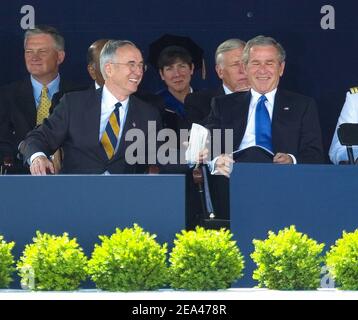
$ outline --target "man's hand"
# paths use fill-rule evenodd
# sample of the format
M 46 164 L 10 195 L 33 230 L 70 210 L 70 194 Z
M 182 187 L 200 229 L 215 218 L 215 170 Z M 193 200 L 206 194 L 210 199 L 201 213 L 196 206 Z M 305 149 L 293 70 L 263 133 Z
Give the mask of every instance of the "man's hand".
M 37 156 L 32 162 L 30 167 L 30 171 L 32 175 L 47 175 L 48 173 L 53 174 L 55 173 L 55 171 L 53 163 L 44 156 Z
M 229 178 L 232 170 L 232 168 L 234 161 L 232 158 L 232 156 L 227 154 L 221 154 L 217 159 L 215 163 L 215 174 L 220 174 L 225 176 Z
M 293 164 L 293 160 L 291 156 L 285 153 L 278 153 L 274 156 L 273 161 L 273 163 L 282 164 Z
M 198 155 L 196 161 L 196 163 L 203 163 L 203 164 L 207 163 L 208 156 L 209 152 L 208 148 L 204 148 L 206 149 L 201 150 Z

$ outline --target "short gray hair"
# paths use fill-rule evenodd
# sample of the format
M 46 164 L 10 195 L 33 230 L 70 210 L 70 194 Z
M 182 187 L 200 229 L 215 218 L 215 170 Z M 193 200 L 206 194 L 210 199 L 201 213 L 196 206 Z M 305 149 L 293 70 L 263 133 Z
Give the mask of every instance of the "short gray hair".
M 244 49 L 243 53 L 243 57 L 242 59 L 244 64 L 247 65 L 249 60 L 250 53 L 250 49 L 254 46 L 273 46 L 277 49 L 278 53 L 278 58 L 280 63 L 284 62 L 286 58 L 286 53 L 284 49 L 281 44 L 277 42 L 274 38 L 261 35 L 260 35 L 248 41 Z
M 224 61 L 223 60 L 222 54 L 228 51 L 230 51 L 236 49 L 244 48 L 246 43 L 246 42 L 240 39 L 234 38 L 233 38 L 225 41 L 218 46 L 215 53 L 215 60 L 216 64 L 220 64 Z
M 128 45 L 132 46 L 136 48 L 138 47 L 132 42 L 128 40 L 115 40 L 111 39 L 113 40 L 108 40 L 107 42 L 102 49 L 100 55 L 100 70 L 105 80 L 107 77 L 104 68 L 107 63 L 112 62 L 115 58 L 117 49 Z
M 38 25 L 40 26 L 35 26 L 35 28 L 27 30 L 24 35 L 24 48 L 26 48 L 26 43 L 29 37 L 36 35 L 46 34 L 51 36 L 54 41 L 56 50 L 63 51 L 65 50 L 65 42 L 64 38 L 59 32 L 57 29 L 51 26 L 43 25 Z

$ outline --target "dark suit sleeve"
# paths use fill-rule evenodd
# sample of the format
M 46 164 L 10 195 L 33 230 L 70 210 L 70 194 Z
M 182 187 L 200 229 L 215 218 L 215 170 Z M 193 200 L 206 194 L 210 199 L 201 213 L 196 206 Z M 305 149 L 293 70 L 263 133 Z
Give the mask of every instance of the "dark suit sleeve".
M 217 129 L 221 129 L 222 125 L 221 123 L 220 108 L 220 99 L 219 99 L 215 97 L 211 99 L 211 110 L 208 116 L 206 126 L 209 130 Z
M 317 105 L 313 99 L 309 98 L 309 103 L 308 101 L 307 107 L 303 115 L 302 122 L 299 150 L 298 154 L 296 158 L 298 163 L 324 163 L 324 158 L 322 140 L 321 131 L 318 113 L 317 109 Z
M 0 160 L 2 164 L 3 159 L 9 157 L 14 158 L 17 151 L 17 147 L 15 144 L 12 133 L 13 130 L 11 124 L 11 119 L 10 112 L 7 101 L 6 92 L 6 88 L 1 88 L 0 91 Z
M 211 100 L 213 96 L 205 92 L 195 92 L 188 95 L 185 99 L 184 104 L 188 119 L 192 123 L 197 123 L 202 125 L 206 125 L 211 108 Z
M 67 102 L 66 94 L 61 100 L 61 101 L 49 118 L 45 119 L 43 124 L 37 128 L 29 132 L 21 147 L 21 152 L 23 156 L 26 162 L 34 153 L 39 152 L 44 152 L 48 156 L 54 153 L 62 144 L 66 136 L 69 124 L 69 118 L 70 108 Z
M 211 109 L 210 113 L 207 118 L 206 128 L 209 129 L 211 137 L 210 151 L 212 159 L 220 155 L 221 154 L 226 152 L 225 147 L 226 143 L 225 138 L 225 129 L 227 129 L 223 123 L 222 119 L 221 108 L 221 100 L 218 96 L 211 99 Z M 220 129 L 220 139 L 218 140 L 218 136 L 213 134 L 215 129 Z

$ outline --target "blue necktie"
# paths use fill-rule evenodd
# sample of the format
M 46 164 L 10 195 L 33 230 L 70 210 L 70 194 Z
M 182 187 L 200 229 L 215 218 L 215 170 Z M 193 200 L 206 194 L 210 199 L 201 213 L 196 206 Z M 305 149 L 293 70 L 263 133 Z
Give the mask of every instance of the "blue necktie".
M 264 102 L 268 100 L 263 94 L 259 99 L 256 107 L 255 124 L 255 129 L 256 145 L 262 146 L 271 151 L 273 151 L 272 145 L 271 124 L 269 113 Z
M 119 102 L 115 104 L 115 108 L 111 114 L 102 137 L 101 140 L 102 145 L 107 155 L 108 159 L 111 159 L 114 155 L 115 150 L 117 145 L 120 129 L 119 107 L 121 106 L 121 102 Z

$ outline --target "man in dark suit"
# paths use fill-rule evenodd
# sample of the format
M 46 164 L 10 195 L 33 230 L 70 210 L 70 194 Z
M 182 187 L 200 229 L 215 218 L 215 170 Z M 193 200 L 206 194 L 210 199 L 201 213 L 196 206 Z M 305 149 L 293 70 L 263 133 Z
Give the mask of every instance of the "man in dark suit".
M 228 39 L 219 45 L 215 53 L 216 72 L 218 76 L 222 81 L 221 85 L 216 88 L 202 91 L 194 92 L 188 95 L 185 100 L 185 107 L 190 123 L 197 123 L 205 125 L 209 114 L 211 110 L 211 100 L 215 97 L 240 91 L 245 91 L 249 90 L 248 80 L 243 68 L 242 59 L 243 50 L 245 46 L 245 42 L 239 39 Z M 227 178 L 222 176 L 213 176 L 207 175 L 209 188 L 214 210 L 217 218 L 228 219 L 230 215 L 229 210 L 230 203 L 229 192 L 229 182 Z
M 246 93 L 235 93 L 213 99 L 212 111 L 209 117 L 208 128 L 233 129 L 233 151 L 247 149 L 253 146 L 260 146 L 270 150 L 274 154 L 272 163 L 283 164 L 310 163 L 324 163 L 320 125 L 316 105 L 313 99 L 305 96 L 278 88 L 280 78 L 283 74 L 285 66 L 285 52 L 280 44 L 270 37 L 258 36 L 249 41 L 246 45 L 243 54 L 243 63 L 252 89 Z M 221 155 L 216 159 L 213 171 L 229 176 L 233 160 L 227 155 Z M 253 162 L 257 160 L 254 155 L 253 159 L 245 160 Z
M 59 67 L 64 60 L 65 56 L 64 45 L 64 39 L 55 28 L 47 26 L 39 26 L 34 29 L 26 31 L 24 40 L 25 58 L 26 67 L 30 75 L 24 80 L 9 84 L 0 89 L 0 161 L 11 167 L 10 173 L 28 173 L 28 169 L 24 167 L 21 160 L 17 158 L 19 144 L 25 137 L 27 133 L 33 129 L 36 125 L 41 123 L 43 119 L 37 116 L 37 111 L 40 105 L 42 93 L 42 89 L 46 87 L 46 99 L 52 100 L 52 106 L 56 105 L 63 93 L 74 90 L 75 86 L 63 80 L 59 74 Z
M 100 54 L 102 49 L 109 39 L 98 39 L 89 46 L 87 53 L 87 69 L 89 74 L 91 78 L 94 82 L 90 87 L 97 89 L 102 88 L 105 82 L 100 69 Z M 135 96 L 140 99 L 159 108 L 160 112 L 162 113 L 165 107 L 163 99 L 157 95 L 144 91 L 140 89 L 134 93 L 134 97 Z
M 62 173 L 93 173 L 97 174 L 106 173 L 134 173 L 143 172 L 146 166 L 155 162 L 156 145 L 152 143 L 144 144 L 148 137 L 156 137 L 156 131 L 160 129 L 161 121 L 159 111 L 155 107 L 140 100 L 132 95 L 137 89 L 142 78 L 145 67 L 141 53 L 131 41 L 109 40 L 101 51 L 100 62 L 100 68 L 105 81 L 103 88 L 96 90 L 91 89 L 87 91 L 70 93 L 65 95 L 50 117 L 44 121 L 43 125 L 32 131 L 27 137 L 22 146 L 21 150 L 27 162 L 31 164 L 30 170 L 33 175 L 44 175 L 48 173 L 54 173 L 53 165 L 48 155 L 59 147 L 63 147 L 64 157 Z
M 242 53 L 245 46 L 245 42 L 239 39 L 228 39 L 219 45 L 215 53 L 216 70 L 218 77 L 222 80 L 222 84 L 216 88 L 194 92 L 188 95 L 185 100 L 185 109 L 188 115 L 188 119 L 193 123 L 205 124 L 205 122 L 211 110 L 211 101 L 213 97 L 232 93 L 234 92 L 245 91 L 249 90 L 248 80 L 243 68 L 242 59 Z

